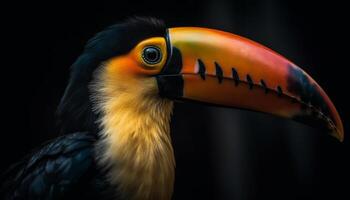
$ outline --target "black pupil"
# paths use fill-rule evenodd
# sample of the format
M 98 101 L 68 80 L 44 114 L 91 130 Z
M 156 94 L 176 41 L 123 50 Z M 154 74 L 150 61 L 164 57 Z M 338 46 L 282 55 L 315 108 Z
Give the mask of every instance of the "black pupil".
M 147 47 L 144 51 L 144 56 L 146 60 L 147 61 L 153 63 L 158 62 L 160 58 L 160 53 L 158 49 L 154 47 Z

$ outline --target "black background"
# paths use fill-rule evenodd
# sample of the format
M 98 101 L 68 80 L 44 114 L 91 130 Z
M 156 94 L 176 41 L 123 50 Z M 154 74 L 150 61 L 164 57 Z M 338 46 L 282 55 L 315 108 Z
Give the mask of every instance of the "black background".
M 330 96 L 342 117 L 345 128 L 345 142 L 341 143 L 323 133 L 298 123 L 266 115 L 244 111 L 190 104 L 176 104 L 172 124 L 172 134 L 177 163 L 174 199 L 324 199 L 349 199 L 350 179 L 349 151 L 349 106 L 348 102 L 349 83 L 347 70 L 349 57 L 348 40 L 349 13 L 345 1 L 321 1 L 271 0 L 267 1 L 235 0 L 218 1 L 212 0 L 145 1 L 104 1 L 65 3 L 61 1 L 45 3 L 32 3 L 14 2 L 10 5 L 1 7 L 2 29 L 1 96 L 2 106 L 1 156 L 1 171 L 43 142 L 57 135 L 54 118 L 54 112 L 67 82 L 70 66 L 81 52 L 85 42 L 97 32 L 107 26 L 133 15 L 152 16 L 163 19 L 169 27 L 180 26 L 201 26 L 219 29 L 235 33 L 252 39 L 269 47 L 290 59 L 314 77 Z

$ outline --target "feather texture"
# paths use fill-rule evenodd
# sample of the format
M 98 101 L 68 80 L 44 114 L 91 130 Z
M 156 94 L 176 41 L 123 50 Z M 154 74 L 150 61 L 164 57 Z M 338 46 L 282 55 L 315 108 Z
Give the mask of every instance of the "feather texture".
M 136 18 L 114 25 L 99 33 L 88 42 L 83 53 L 71 67 L 71 73 L 68 85 L 57 109 L 57 115 L 62 134 L 67 134 L 48 143 L 8 172 L 2 179 L 3 184 L 0 195 L 6 199 L 121 199 L 171 199 L 174 178 L 174 168 L 175 164 L 169 131 L 169 122 L 173 104 L 168 100 L 159 98 L 155 78 L 140 78 L 137 84 L 126 87 L 125 83 L 117 80 L 123 76 L 111 76 L 107 73 L 103 74 L 109 68 L 103 63 L 108 63 L 112 59 L 128 52 L 139 42 L 149 37 L 163 37 L 166 33 L 166 28 L 161 21 L 151 18 Z M 92 82 L 94 71 L 99 71 L 97 79 Z M 96 136 L 97 131 L 102 134 Z
M 92 112 L 92 104 L 90 100 L 91 92 L 89 91 L 89 87 L 94 71 L 104 62 L 113 57 L 124 54 L 131 50 L 137 43 L 144 39 L 157 36 L 163 37 L 166 33 L 166 28 L 163 22 L 154 18 L 135 17 L 127 20 L 125 22 L 116 24 L 109 27 L 97 34 L 91 39 L 88 41 L 82 54 L 71 67 L 69 83 L 61 100 L 57 110 L 58 123 L 61 128 L 61 133 L 65 134 L 78 131 L 97 132 L 95 121 L 99 118 L 96 114 Z
M 44 146 L 26 160 L 22 162 L 21 170 L 18 172 L 8 172 L 6 180 L 2 188 L 2 192 L 5 199 L 57 199 L 68 198 L 68 194 L 72 195 L 79 190 L 78 186 L 85 178 L 90 170 L 94 168 L 94 162 L 93 145 L 96 139 L 91 135 L 83 132 L 73 134 L 60 137 L 52 141 Z
M 115 185 L 118 193 L 123 194 L 124 199 L 139 200 L 166 200 L 171 198 L 174 180 L 174 172 L 175 162 L 171 143 L 169 123 L 173 107 L 173 102 L 159 97 L 157 84 L 155 78 L 143 77 L 138 77 L 133 79 L 122 74 L 117 74 L 113 73 L 113 64 L 113 60 L 105 64 L 97 74 L 97 79 L 92 87 L 96 92 L 94 98 L 97 106 L 95 110 L 102 113 L 100 122 L 102 130 L 100 133 L 102 139 L 98 141 L 99 161 L 100 166 L 108 167 L 109 172 L 108 175 L 110 182 Z

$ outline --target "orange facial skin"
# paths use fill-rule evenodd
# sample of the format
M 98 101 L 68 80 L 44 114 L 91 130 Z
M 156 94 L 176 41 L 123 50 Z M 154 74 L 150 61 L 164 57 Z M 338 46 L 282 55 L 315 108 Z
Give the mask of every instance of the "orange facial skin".
M 108 73 L 114 76 L 119 76 L 124 79 L 133 79 L 139 76 L 146 77 L 154 75 L 159 73 L 165 64 L 167 58 L 166 43 L 165 39 L 162 37 L 154 37 L 145 40 L 141 42 L 135 47 L 127 54 L 113 58 L 108 62 L 109 67 L 106 69 L 111 71 Z M 161 50 L 163 54 L 161 59 L 159 63 L 153 64 L 153 65 L 145 63 L 142 57 L 142 53 L 144 48 L 149 46 L 156 46 Z
M 157 90 L 157 85 L 156 81 L 152 78 L 154 75 L 159 74 L 166 62 L 167 58 L 166 41 L 164 37 L 154 37 L 144 40 L 139 43 L 132 49 L 128 53 L 112 58 L 104 63 L 105 67 L 101 68 L 101 72 L 99 72 L 99 76 L 107 83 L 104 84 L 112 86 L 113 89 L 109 90 L 109 96 L 118 96 L 115 92 L 117 91 L 129 94 L 134 94 L 134 96 L 143 95 L 158 95 Z M 143 58 L 143 50 L 148 47 L 156 47 L 162 52 L 162 56 L 159 62 L 152 64 L 147 63 Z
M 317 83 L 307 74 L 290 61 L 271 50 L 263 46 L 252 41 L 233 34 L 211 29 L 188 27 L 182 28 L 173 28 L 169 29 L 169 39 L 173 49 L 175 48 L 181 53 L 182 65 L 181 72 L 183 80 L 183 98 L 208 103 L 252 110 L 268 113 L 288 118 L 293 118 L 300 121 L 307 120 L 308 122 L 320 124 L 330 130 L 331 134 L 342 141 L 344 136 L 344 130 L 338 112 L 327 95 Z

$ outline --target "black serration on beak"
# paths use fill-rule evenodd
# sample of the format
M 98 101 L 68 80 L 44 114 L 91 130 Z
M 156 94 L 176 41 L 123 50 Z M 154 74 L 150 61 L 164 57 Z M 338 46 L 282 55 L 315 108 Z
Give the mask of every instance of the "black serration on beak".
M 221 67 L 216 61 L 215 63 L 216 75 L 218 79 L 219 83 L 221 83 L 223 79 L 223 72 Z
M 253 85 L 254 85 L 253 81 L 250 75 L 248 73 L 246 77 L 247 81 L 248 85 L 249 85 L 249 89 L 252 90 L 253 89 Z
M 198 73 L 203 80 L 205 80 L 205 76 L 206 70 L 205 66 L 202 60 L 200 59 L 198 59 L 198 64 L 199 70 L 198 68 Z
M 240 80 L 239 77 L 237 70 L 234 68 L 232 68 L 232 76 L 236 86 L 238 86 Z
M 262 78 L 260 82 L 261 84 L 261 85 L 264 89 L 266 95 L 268 92 L 268 88 L 264 80 Z
M 277 93 L 279 97 L 281 97 L 283 93 L 281 86 L 277 86 Z

